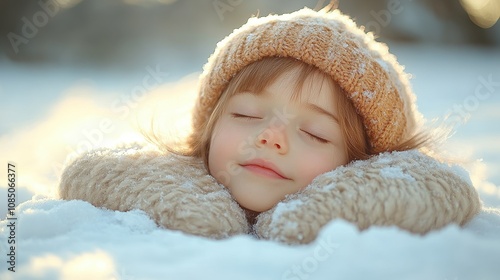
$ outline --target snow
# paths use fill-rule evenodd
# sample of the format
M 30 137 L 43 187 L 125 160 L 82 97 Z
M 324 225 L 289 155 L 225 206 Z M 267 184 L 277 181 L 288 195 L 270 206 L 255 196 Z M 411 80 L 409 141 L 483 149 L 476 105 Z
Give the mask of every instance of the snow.
M 303 204 L 303 202 L 299 200 L 292 200 L 285 203 L 283 203 L 281 202 L 276 205 L 276 208 L 272 216 L 272 221 L 277 221 L 282 214 L 287 212 L 292 211 L 298 207 Z
M 83 201 L 61 201 L 43 198 L 37 198 L 18 206 L 18 264 L 16 273 L 5 272 L 6 263 L 1 263 L 2 279 L 206 279 L 329 279 L 334 275 L 344 279 L 401 279 L 496 279 L 498 271 L 497 263 L 500 250 L 499 233 L 499 214 L 483 213 L 465 229 L 452 225 L 423 237 L 405 232 L 395 227 L 374 227 L 361 233 L 352 225 L 344 221 L 335 221 L 328 224 L 314 243 L 301 246 L 287 246 L 271 241 L 257 240 L 249 236 L 237 236 L 223 240 L 214 240 L 186 235 L 180 232 L 160 229 L 141 211 L 136 210 L 125 213 L 96 208 Z M 0 225 L 4 229 L 6 221 L 2 221 Z
M 369 91 L 365 91 L 361 94 L 364 94 L 362 95 L 368 99 L 372 99 L 373 98 L 375 93 Z
M 404 173 L 402 169 L 400 167 L 388 166 L 389 167 L 385 167 L 380 170 L 380 175 L 383 177 L 390 178 L 403 179 L 412 182 L 416 181 L 415 180 L 411 175 Z
M 428 119 L 441 118 L 448 112 L 454 114 L 457 132 L 446 147 L 447 155 L 465 167 L 453 169 L 466 178 L 471 178 L 483 201 L 485 209 L 463 228 L 453 224 L 425 235 L 415 235 L 394 227 L 373 227 L 361 232 L 348 222 L 336 219 L 325 226 L 316 241 L 308 245 L 290 246 L 243 235 L 220 240 L 211 240 L 157 227 L 154 222 L 141 211 L 119 212 L 97 208 L 84 201 L 62 201 L 54 197 L 57 182 L 65 157 L 73 151 L 109 145 L 125 140 L 136 140 L 135 122 L 156 114 L 159 121 L 173 118 L 164 112 L 173 112 L 177 115 L 190 108 L 170 101 L 193 98 L 195 74 L 173 83 L 174 74 L 147 94 L 134 100 L 129 90 L 146 75 L 146 70 L 121 76 L 104 72 L 61 69 L 29 69 L 7 62 L 0 64 L 0 94 L 5 98 L 7 92 L 27 92 L 26 95 L 8 95 L 0 113 L 21 117 L 1 124 L 0 151 L 3 162 L 15 161 L 18 166 L 18 206 L 16 210 L 16 273 L 8 271 L 7 255 L 10 219 L 0 220 L 0 279 L 335 279 L 434 279 L 438 280 L 497 279 L 500 274 L 500 179 L 499 116 L 500 88 L 494 85 L 492 94 L 475 96 L 474 91 L 481 83 L 481 78 L 499 81 L 499 50 L 397 45 L 391 49 L 413 77 L 412 84 L 417 95 L 419 108 Z M 389 167 L 381 171 L 387 176 L 409 179 L 404 172 L 396 167 Z M 5 214 L 6 180 L 0 179 L 0 211 Z M 129 98 L 120 104 L 131 111 L 126 116 L 112 111 L 111 103 Z M 96 130 L 103 119 L 111 119 L 113 131 Z M 29 83 L 23 82 L 22 77 L 35 77 Z M 200 64 L 192 69 L 202 69 Z M 466 109 L 463 115 L 459 108 Z M 26 100 L 34 100 L 33 105 Z

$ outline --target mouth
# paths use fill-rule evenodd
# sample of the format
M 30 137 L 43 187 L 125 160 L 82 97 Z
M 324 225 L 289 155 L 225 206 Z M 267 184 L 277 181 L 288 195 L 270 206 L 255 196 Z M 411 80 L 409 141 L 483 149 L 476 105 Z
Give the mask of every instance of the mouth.
M 273 163 L 260 159 L 256 159 L 240 165 L 241 166 L 247 170 L 251 172 L 265 177 L 277 179 L 280 179 L 291 180 L 285 176 L 284 175 Z

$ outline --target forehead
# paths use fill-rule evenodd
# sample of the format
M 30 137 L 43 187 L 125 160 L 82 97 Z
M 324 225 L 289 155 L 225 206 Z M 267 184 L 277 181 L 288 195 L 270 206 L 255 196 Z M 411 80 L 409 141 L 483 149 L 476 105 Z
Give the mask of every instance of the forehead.
M 294 59 L 288 58 L 278 58 L 274 57 L 265 59 L 253 63 L 247 66 L 234 77 L 229 84 L 227 91 L 228 97 L 243 92 L 249 92 L 258 95 L 268 92 L 279 92 L 294 101 L 307 102 L 326 102 L 330 104 L 335 101 L 336 85 L 330 77 L 315 67 Z
M 279 76 L 262 91 L 262 92 L 270 94 L 275 94 L 279 93 L 280 97 L 287 98 L 291 101 L 302 103 L 311 103 L 326 106 L 333 105 L 334 101 L 335 88 L 332 80 L 322 73 L 317 71 L 304 74 L 300 72 L 301 68 L 296 68 L 284 73 Z

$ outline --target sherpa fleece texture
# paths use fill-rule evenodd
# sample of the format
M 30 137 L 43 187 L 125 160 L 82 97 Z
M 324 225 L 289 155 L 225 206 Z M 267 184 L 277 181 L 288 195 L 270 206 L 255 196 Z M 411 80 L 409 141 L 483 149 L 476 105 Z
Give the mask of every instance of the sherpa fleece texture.
M 238 234 L 252 233 L 261 238 L 292 244 L 308 243 L 314 240 L 323 226 L 333 219 L 344 219 L 357 225 L 360 230 L 374 225 L 385 226 L 396 226 L 414 233 L 423 234 L 451 223 L 464 225 L 480 210 L 481 204 L 478 195 L 467 176 L 461 176 L 465 171 L 450 167 L 417 151 L 384 153 L 366 160 L 354 162 L 318 176 L 303 191 L 289 196 L 273 208 L 258 215 L 254 225 L 248 225 L 244 211 L 231 196 L 227 189 L 209 175 L 200 159 L 169 154 L 139 147 L 132 148 L 96 150 L 83 155 L 70 164 L 63 172 L 59 188 L 60 197 L 67 200 L 78 199 L 87 201 L 95 206 L 122 211 L 137 209 L 144 210 L 159 226 L 196 235 L 219 239 Z

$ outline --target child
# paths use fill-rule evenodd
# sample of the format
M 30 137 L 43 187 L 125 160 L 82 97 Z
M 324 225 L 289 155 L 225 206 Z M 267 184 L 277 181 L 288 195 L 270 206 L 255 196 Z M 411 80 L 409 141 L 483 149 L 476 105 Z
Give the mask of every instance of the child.
M 422 118 L 415 107 L 415 99 L 403 69 L 383 44 L 377 42 L 337 10 L 329 11 L 329 7 L 318 12 L 306 8 L 290 14 L 253 18 L 220 42 L 205 67 L 200 79 L 199 96 L 193 112 L 193 128 L 185 149 L 166 146 L 156 139 L 159 150 L 136 148 L 94 151 L 82 156 L 65 169 L 60 184 L 60 196 L 64 199 L 84 199 L 97 206 L 122 211 L 141 209 L 150 215 L 159 225 L 197 235 L 219 238 L 246 233 L 291 244 L 312 242 L 325 224 L 334 219 L 341 218 L 354 223 L 362 230 L 372 225 L 395 225 L 415 233 L 425 233 L 452 223 L 465 224 L 480 210 L 480 201 L 468 178 L 464 178 L 454 169 L 422 153 L 431 138 L 422 128 Z

